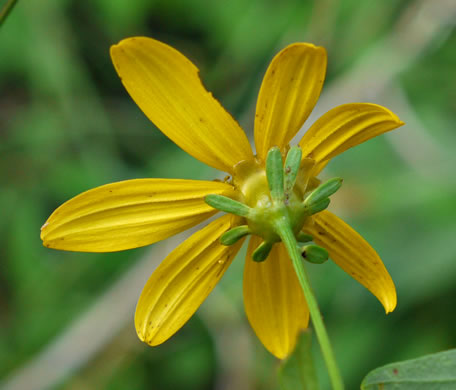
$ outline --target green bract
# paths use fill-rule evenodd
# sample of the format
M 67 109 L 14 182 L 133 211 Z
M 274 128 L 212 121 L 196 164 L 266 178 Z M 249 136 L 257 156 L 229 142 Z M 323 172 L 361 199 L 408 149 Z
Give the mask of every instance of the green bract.
M 259 188 L 258 197 L 250 200 L 251 204 L 247 205 L 239 201 L 231 199 L 225 196 L 213 194 L 205 197 L 206 203 L 215 208 L 247 219 L 248 225 L 234 228 L 224 234 L 221 239 L 222 245 L 232 245 L 241 238 L 249 234 L 254 234 L 262 238 L 263 242 L 257 247 L 253 254 L 253 260 L 259 262 L 266 260 L 274 244 L 281 241 L 278 226 L 286 222 L 294 233 L 297 241 L 302 242 L 312 241 L 312 237 L 301 232 L 302 227 L 309 216 L 325 209 L 329 204 L 329 196 L 335 193 L 340 187 L 343 179 L 337 178 L 329 180 L 307 194 L 295 186 L 301 163 L 302 150 L 298 147 L 291 148 L 286 157 L 284 166 L 282 156 L 279 147 L 272 147 L 267 154 L 265 175 L 269 192 L 265 192 L 263 181 L 254 182 Z M 308 245 L 302 249 L 303 258 L 313 263 L 319 264 L 325 262 L 329 256 L 326 250 L 316 245 Z

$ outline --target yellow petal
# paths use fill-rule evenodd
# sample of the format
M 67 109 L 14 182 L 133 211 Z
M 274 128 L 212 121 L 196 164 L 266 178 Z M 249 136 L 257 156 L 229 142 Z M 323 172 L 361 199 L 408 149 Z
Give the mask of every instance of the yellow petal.
M 111 46 L 111 55 L 113 63 L 127 91 L 146 116 L 169 138 L 189 154 L 207 164 L 223 171 L 232 172 L 232 167 L 240 161 L 253 158 L 247 137 L 236 121 L 224 109 L 216 99 L 202 85 L 197 67 L 182 54 L 168 45 L 149 38 L 137 37 L 123 40 L 119 44 Z
M 325 76 L 327 63 L 327 56 L 324 48 L 305 43 L 295 43 L 285 48 L 275 56 L 268 68 L 263 80 L 259 94 L 256 110 L 254 133 L 257 155 L 264 160 L 269 149 L 273 146 L 284 147 L 295 136 L 313 109 L 319 97 Z
M 233 196 L 233 187 L 226 183 L 205 181 L 161 179 L 135 179 L 104 185 L 83 193 L 71 199 L 54 211 L 42 228 L 41 237 L 45 246 L 56 249 L 89 252 L 110 252 L 134 248 L 150 244 L 166 238 L 197 224 L 213 215 L 216 211 L 204 202 L 204 197 L 209 194 L 222 194 L 226 196 Z
M 275 244 L 269 256 L 264 262 L 258 263 L 252 260 L 252 253 L 261 242 L 261 239 L 256 236 L 252 236 L 249 244 L 244 271 L 244 279 L 243 284 L 245 309 L 249 321 L 256 334 L 266 348 L 278 358 L 283 359 L 293 351 L 299 332 L 307 327 L 309 319 L 309 313 L 306 302 L 290 259 L 282 243 Z
M 395 286 L 390 276 L 377 253 L 362 237 L 347 224 L 329 211 L 326 210 L 312 216 L 313 222 L 304 226 L 303 231 L 310 235 L 314 238 L 314 242 L 328 250 L 331 259 L 347 273 L 359 282 L 375 295 L 385 308 L 386 313 L 393 311 L 397 302 Z
M 316 170 L 314 170 L 314 176 L 325 166 L 325 161 L 330 159 L 350 148 L 360 144 L 376 136 L 396 128 L 404 124 L 396 115 L 387 109 L 378 105 L 366 103 L 352 103 L 339 106 L 329 111 L 317 120 L 305 134 L 299 143 L 302 149 L 303 157 L 309 157 L 315 160 L 318 165 Z
M 190 237 L 169 254 L 152 275 L 146 284 L 139 299 L 136 310 L 135 319 L 136 330 L 140 339 L 150 345 L 154 346 L 163 343 L 182 327 L 194 313 L 209 294 L 228 268 L 242 244 L 243 239 L 231 246 L 224 246 L 220 244 L 219 239 L 222 234 L 233 227 L 239 225 L 241 219 L 230 215 L 225 215 Z

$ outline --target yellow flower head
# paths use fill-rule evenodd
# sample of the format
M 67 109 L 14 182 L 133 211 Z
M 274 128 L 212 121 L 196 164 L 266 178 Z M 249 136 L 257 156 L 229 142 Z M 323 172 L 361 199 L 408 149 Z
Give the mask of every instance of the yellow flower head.
M 196 66 L 172 47 L 150 38 L 137 37 L 124 40 L 111 48 L 112 60 L 124 86 L 138 106 L 163 133 L 189 154 L 208 165 L 229 173 L 232 178 L 226 182 L 161 179 L 138 179 L 109 184 L 85 192 L 66 202 L 52 214 L 42 228 L 41 238 L 46 247 L 71 251 L 108 252 L 136 248 L 162 240 L 206 220 L 218 211 L 204 201 L 208 195 L 221 195 L 266 212 L 271 195 L 266 181 L 265 162 L 269 150 L 277 146 L 285 157 L 289 149 L 289 143 L 299 130 L 317 102 L 325 77 L 327 58 L 325 49 L 306 43 L 296 43 L 288 46 L 275 56 L 266 72 L 259 94 L 255 116 L 254 135 L 256 151 L 254 155 L 245 134 L 239 125 L 202 84 Z M 256 334 L 268 350 L 277 357 L 284 358 L 292 351 L 299 331 L 308 327 L 309 314 L 305 300 L 284 245 L 274 238 L 266 261 L 252 262 L 252 255 L 263 239 L 270 239 L 268 231 L 243 217 L 226 214 L 193 235 L 172 251 L 152 275 L 143 290 L 136 309 L 135 324 L 139 338 L 150 345 L 160 345 L 183 326 L 213 289 L 235 257 L 245 238 L 227 247 L 219 241 L 224 233 L 238 226 L 253 234 L 249 243 L 244 274 L 244 299 L 247 316 Z M 290 202 L 301 203 L 320 183 L 316 177 L 331 158 L 373 137 L 396 128 L 404 124 L 390 110 L 374 104 L 354 103 L 335 107 L 314 123 L 299 142 L 302 158 Z M 383 305 L 387 313 L 395 309 L 396 303 L 395 287 L 379 256 L 364 239 L 343 221 L 325 209 L 294 221 L 295 234 L 309 234 L 315 243 L 326 249 L 334 262 L 373 293 Z

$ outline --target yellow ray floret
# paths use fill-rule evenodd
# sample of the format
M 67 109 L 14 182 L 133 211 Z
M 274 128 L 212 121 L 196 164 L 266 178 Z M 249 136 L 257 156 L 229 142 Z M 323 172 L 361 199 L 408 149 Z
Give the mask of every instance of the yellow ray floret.
M 240 219 L 231 215 L 226 215 L 210 223 L 207 227 L 193 235 L 171 252 L 152 275 L 144 287 L 136 308 L 135 323 L 138 335 L 141 340 L 153 346 L 163 343 L 185 324 L 213 289 L 231 263 L 243 243 L 243 239 L 231 246 L 224 246 L 218 241 L 223 233 L 239 224 Z
M 389 110 L 379 105 L 367 103 L 350 103 L 333 108 L 317 120 L 304 135 L 299 143 L 302 149 L 303 158 L 308 157 L 316 161 L 318 167 L 312 172 L 316 176 L 330 159 L 352 147 L 356 146 L 370 139 L 399 127 L 404 124 L 396 115 Z
M 389 274 L 375 250 L 355 231 L 343 221 L 329 211 L 325 210 L 317 214 L 312 217 L 312 223 L 305 225 L 303 231 L 311 235 L 316 243 L 328 250 L 331 259 L 347 273 L 364 286 L 375 295 L 385 308 L 386 314 L 394 310 L 397 302 L 395 286 Z
M 313 109 L 319 97 L 324 82 L 327 64 L 327 56 L 324 48 L 305 43 L 297 43 L 288 46 L 276 55 L 269 66 L 263 80 L 257 101 L 254 131 L 256 149 L 258 157 L 264 160 L 269 149 L 274 146 L 281 148 L 287 145 L 299 130 Z
M 227 183 L 205 181 L 170 179 L 135 179 L 109 184 L 87 191 L 66 202 L 53 213 L 42 227 L 41 237 L 45 246 L 56 249 L 90 252 L 110 252 L 134 248 L 154 243 L 191 227 L 212 216 L 216 211 L 204 202 L 205 195 L 216 193 L 233 196 L 233 187 Z
M 169 138 L 189 154 L 207 164 L 222 171 L 231 172 L 234 165 L 240 161 L 252 159 L 253 155 L 246 135 L 238 124 L 202 84 L 197 67 L 177 50 L 156 40 L 143 37 L 137 37 L 124 40 L 111 47 L 111 56 L 115 67 L 125 87 L 132 98 L 150 120 Z
M 306 329 L 309 321 L 309 313 L 306 302 L 291 262 L 283 243 L 274 245 L 267 260 L 259 263 L 252 260 L 252 254 L 262 240 L 255 236 L 251 236 L 245 263 L 243 288 L 244 292 L 244 303 L 247 317 L 256 334 L 266 348 L 275 356 L 282 359 L 292 352 L 296 343 L 299 331 Z

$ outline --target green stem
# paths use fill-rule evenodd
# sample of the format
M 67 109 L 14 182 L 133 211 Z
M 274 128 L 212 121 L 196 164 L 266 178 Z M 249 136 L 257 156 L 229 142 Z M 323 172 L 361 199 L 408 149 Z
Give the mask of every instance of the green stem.
M 277 233 L 281 237 L 282 241 L 287 249 L 308 305 L 312 321 L 329 374 L 333 390 L 344 390 L 344 385 L 332 349 L 326 329 L 324 325 L 320 311 L 314 294 L 310 286 L 309 280 L 300 254 L 298 251 L 298 246 L 294 235 L 286 219 L 279 221 L 276 225 Z
M 17 0 L 8 0 L 0 9 L 0 27 L 4 21 L 13 8 L 16 3 Z

